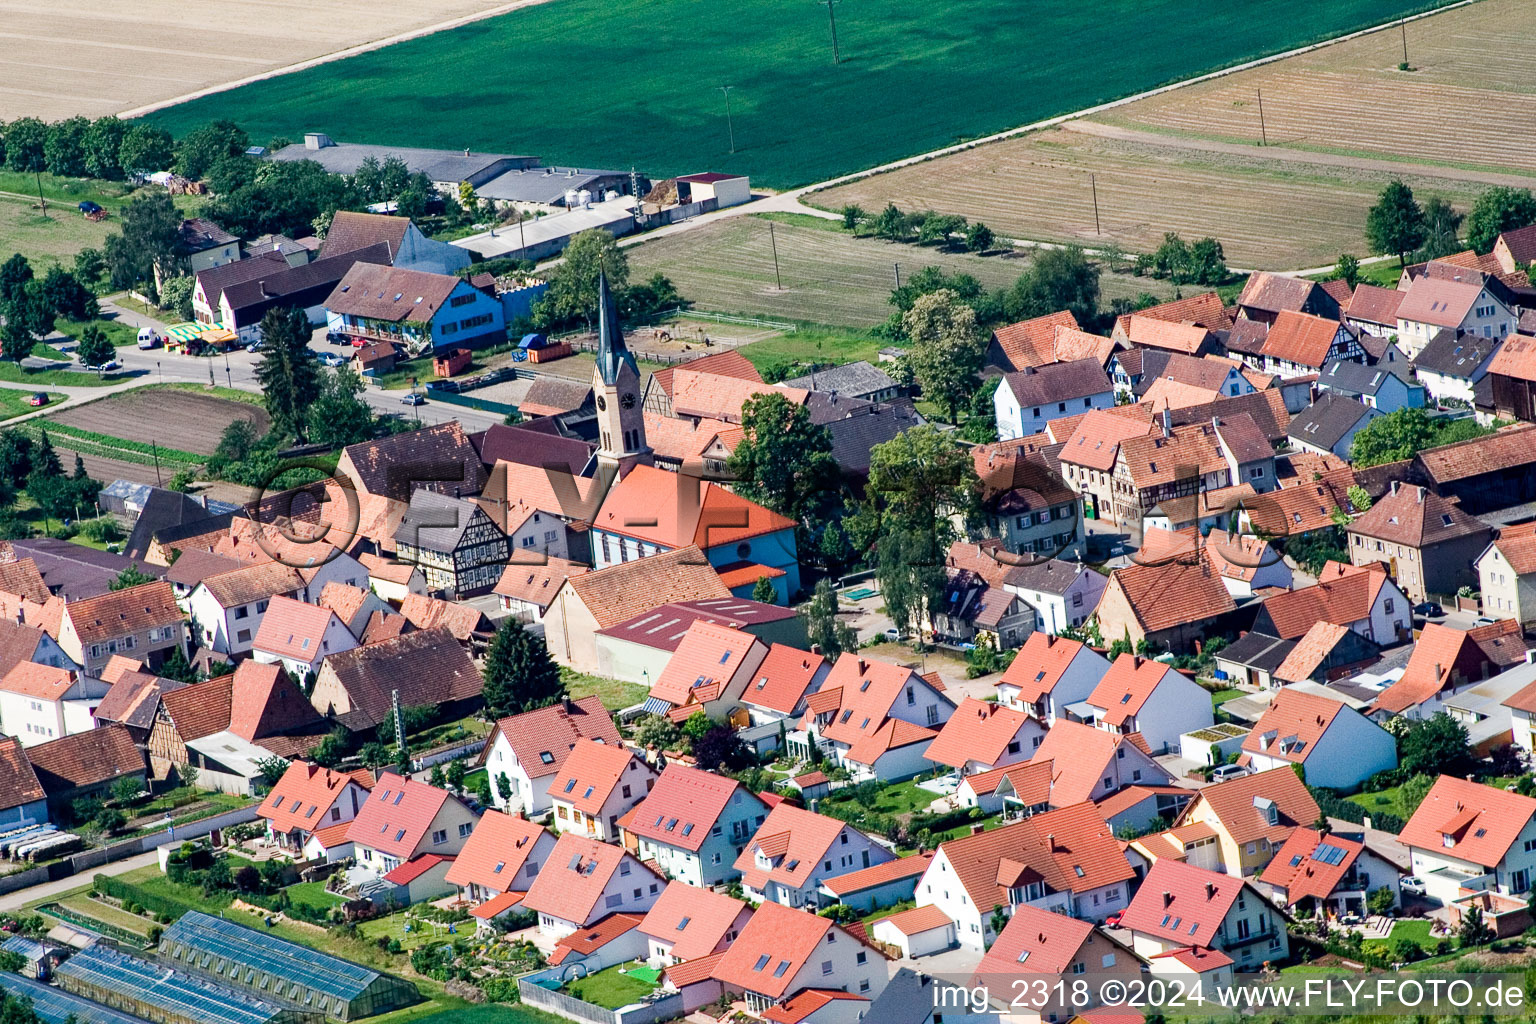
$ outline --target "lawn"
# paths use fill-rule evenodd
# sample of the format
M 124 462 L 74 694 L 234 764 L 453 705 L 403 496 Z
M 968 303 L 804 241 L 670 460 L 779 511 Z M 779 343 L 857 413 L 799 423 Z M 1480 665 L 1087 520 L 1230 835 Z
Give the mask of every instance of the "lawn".
M 63 908 L 81 916 L 99 921 L 141 935 L 147 935 L 148 929 L 155 923 L 147 917 L 131 914 L 121 909 L 91 898 L 83 893 L 78 895 L 62 898 L 56 901 Z
M 1362 792 L 1349 795 L 1346 799 L 1364 808 L 1367 814 L 1389 812 L 1398 816 L 1405 821 L 1412 816 L 1413 809 L 1405 807 L 1401 800 L 1401 787 L 1396 786 L 1375 792 Z
M 11 388 L 0 388 L 0 420 L 8 419 L 38 410 L 29 404 L 29 398 L 33 392 Z M 63 401 L 66 397 L 63 393 L 51 392 L 48 396 L 50 405 Z
M 422 752 L 478 737 L 483 736 L 490 731 L 490 723 L 472 715 L 460 719 L 437 724 L 412 734 L 408 739 L 408 746 L 413 753 Z
M 125 183 L 85 179 L 62 178 L 41 174 L 42 191 L 49 204 L 46 217 L 36 208 L 38 181 L 33 175 L 0 170 L 0 259 L 18 251 L 32 261 L 39 276 L 53 263 L 71 267 L 75 253 L 86 247 L 101 248 L 108 234 L 118 230 L 120 209 L 136 191 Z M 100 222 L 89 221 L 77 210 L 77 203 L 90 198 L 109 211 L 110 217 Z M 197 209 L 207 197 L 179 196 L 172 199 L 183 212 Z
M 322 130 L 343 141 L 537 154 L 548 163 L 637 169 L 654 177 L 707 170 L 749 172 L 757 183 L 777 187 L 808 183 L 1124 96 L 1176 80 L 1442 5 L 1446 0 L 1349 0 L 1309 5 L 1301 18 L 1291 6 L 1245 0 L 1215 6 L 1203 0 L 1114 0 L 1088 7 L 1074 0 L 1041 0 L 1023 7 L 1002 0 L 966 5 L 917 5 L 890 0 L 845 4 L 836 12 L 840 63 L 834 64 L 826 13 L 815 4 L 759 0 L 703 6 L 660 0 L 615 4 L 594 0 L 565 0 L 518 11 L 190 101 L 147 116 L 178 135 L 218 117 L 237 121 L 258 141 Z M 732 155 L 722 86 L 728 86 L 736 152 Z M 464 104 L 465 69 L 472 69 L 474 104 Z
M 1408 939 L 1414 942 L 1426 951 L 1432 951 L 1437 940 L 1432 938 L 1430 931 L 1431 925 L 1428 920 L 1400 920 L 1395 922 L 1392 930 L 1388 937 L 1388 943 L 1394 943 L 1402 939 Z
M 872 803 L 866 805 L 868 809 L 881 814 L 903 815 L 925 811 L 934 800 L 939 799 L 938 794 L 918 788 L 915 779 L 891 785 L 879 791 Z M 839 801 L 835 794 L 828 798 L 828 802 L 848 802 L 845 800 Z
M 648 692 L 644 685 L 579 672 L 566 668 L 561 668 L 561 678 L 566 684 L 572 698 L 580 698 L 592 695 L 598 696 L 604 707 L 611 711 L 617 711 L 644 701 Z
M 344 902 L 341 898 L 327 891 L 323 881 L 301 882 L 287 887 L 286 892 L 294 905 L 302 905 L 325 911 Z
M 126 376 L 121 373 L 110 373 L 105 375 L 66 369 L 35 369 L 24 367 L 12 361 L 0 361 L 0 382 L 16 383 L 39 389 L 54 386 L 99 387 L 120 383 Z
M 655 984 L 636 979 L 620 972 L 622 965 L 616 965 L 589 976 L 569 983 L 562 990 L 567 994 L 587 1002 L 610 1009 L 616 1009 L 637 1002 L 655 989 Z
M 408 920 L 404 911 L 362 922 L 359 926 L 359 934 L 370 943 L 381 937 L 398 940 L 406 950 L 438 940 L 449 940 L 448 925 L 417 920 Z M 456 935 L 474 934 L 474 921 L 456 924 Z
M 1212 702 L 1214 707 L 1219 707 L 1226 702 L 1239 697 L 1244 696 L 1244 691 L 1233 688 L 1226 688 L 1212 692 L 1211 696 Z

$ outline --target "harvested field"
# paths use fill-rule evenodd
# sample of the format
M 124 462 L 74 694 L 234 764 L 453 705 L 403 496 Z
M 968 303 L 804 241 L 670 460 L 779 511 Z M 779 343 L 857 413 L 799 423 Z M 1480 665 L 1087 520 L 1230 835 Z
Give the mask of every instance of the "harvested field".
M 666 274 L 695 308 L 758 317 L 784 318 L 841 327 L 868 328 L 886 320 L 894 309 L 889 303 L 897 263 L 904 278 L 929 265 L 971 274 L 988 288 L 1009 287 L 1029 265 L 1027 254 L 1011 253 L 984 257 L 851 235 L 838 228 L 785 223 L 774 224 L 783 292 L 776 289 L 769 221 L 755 216 L 721 220 L 628 249 L 634 279 L 638 280 L 658 271 Z M 1146 291 L 1171 297 L 1172 289 L 1160 282 L 1107 273 L 1100 279 L 1105 300 Z M 1015 226 L 1006 226 L 987 218 L 997 229 L 1031 236 Z M 879 208 L 868 201 L 848 198 L 836 202 L 863 202 L 867 210 Z M 860 183 L 834 191 L 839 194 L 866 184 Z M 898 176 L 889 175 L 871 180 L 884 183 Z M 833 192 L 817 195 L 820 204 Z
M 1275 162 L 1256 146 L 1251 154 L 1205 152 L 1169 138 L 1167 146 L 1103 137 L 1065 129 L 1051 129 L 911 166 L 811 195 L 808 201 L 831 210 L 853 202 L 870 211 L 892 201 L 905 210 L 931 208 L 980 220 L 1015 237 L 1052 241 L 1073 241 L 1091 247 L 1113 240 L 1131 252 L 1152 251 L 1169 230 L 1190 239 L 1209 235 L 1220 240 L 1233 267 L 1291 269 L 1331 264 L 1341 252 L 1365 253 L 1364 226 L 1367 211 L 1392 172 L 1320 163 Z M 1403 174 L 1420 198 L 1439 194 L 1464 209 L 1485 185 L 1452 178 Z M 1096 234 L 1092 175 L 1096 183 L 1100 234 Z
M 377 3 L 366 0 L 274 0 L 189 4 L 166 0 L 139 0 L 133 3 L 103 3 L 99 0 L 8 0 L 0 6 L 0 68 L 0 121 L 28 115 L 55 120 L 78 114 L 95 117 L 169 99 L 369 42 L 487 11 L 506 9 L 506 0 L 413 0 L 409 3 Z
M 1406 25 L 1409 72 L 1397 70 L 1403 58 L 1403 35 L 1385 31 L 1147 99 L 1092 117 L 1096 121 L 1190 137 L 1256 142 L 1260 135 L 1256 95 L 1262 89 L 1265 127 L 1269 145 L 1479 168 L 1511 169 L 1536 174 L 1536 149 L 1527 144 L 1536 106 L 1536 7 L 1527 0 L 1488 0 Z
M 67 410 L 50 419 L 69 427 L 141 444 L 155 443 L 185 452 L 206 455 L 213 453 L 224 429 L 237 417 L 253 422 L 261 433 L 271 424 L 267 414 L 258 406 L 180 390 L 140 388 Z M 61 447 L 68 447 L 69 438 L 61 435 L 56 439 Z

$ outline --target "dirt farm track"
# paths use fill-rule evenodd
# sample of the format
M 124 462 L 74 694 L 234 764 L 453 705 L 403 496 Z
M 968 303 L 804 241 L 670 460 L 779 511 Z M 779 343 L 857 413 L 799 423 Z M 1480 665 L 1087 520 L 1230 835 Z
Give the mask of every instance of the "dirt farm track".
M 53 121 L 78 114 L 94 117 L 136 109 L 360 46 L 462 22 L 518 6 L 508 0 L 220 0 L 200 3 L 153 0 L 0 0 L 0 121 L 30 115 Z

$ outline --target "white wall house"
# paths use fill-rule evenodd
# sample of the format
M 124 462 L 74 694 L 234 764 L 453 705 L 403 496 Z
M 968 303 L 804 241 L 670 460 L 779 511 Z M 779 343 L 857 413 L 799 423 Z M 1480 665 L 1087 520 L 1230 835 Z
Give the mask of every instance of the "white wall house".
M 665 881 L 633 855 L 617 847 L 567 833 L 559 838 L 546 864 L 528 888 L 522 906 L 538 915 L 539 933 L 556 941 L 613 913 L 643 913 L 653 907 L 665 886 Z
M 998 702 L 1036 715 L 1053 725 L 1067 707 L 1087 699 L 1110 668 L 1110 661 L 1080 641 L 1060 638 L 1044 633 L 1032 634 L 1003 675 L 997 687 Z
M 1468 270 L 1469 280 L 1456 280 L 1425 274 L 1412 282 L 1398 310 L 1398 345 L 1411 358 L 1415 358 L 1440 330 L 1450 329 L 1478 334 L 1487 338 L 1503 338 L 1517 327 L 1518 317 L 1502 300 L 1492 294 L 1482 282 L 1482 274 Z
M 293 576 L 291 589 L 271 592 L 245 600 L 239 598 L 226 605 L 205 580 L 195 587 L 188 599 L 189 614 L 200 645 L 222 655 L 242 655 L 250 652 L 262 618 L 274 593 L 295 596 L 303 585 L 297 573 L 290 570 Z
M 1040 433 L 1053 420 L 1115 405 L 1113 385 L 1096 360 L 1087 359 L 1030 368 L 1020 372 L 1006 374 L 994 393 L 994 410 L 999 439 L 1004 441 Z
M 497 807 L 510 813 L 521 810 L 528 817 L 540 816 L 551 809 L 549 787 L 575 743 L 585 736 L 616 744 L 622 742 L 611 718 L 596 695 L 549 706 L 499 720 L 489 737 L 483 760 Z M 507 777 L 510 795 L 503 798 L 499 781 L 502 774 Z
M 1081 626 L 1092 614 L 1109 580 L 1106 576 L 1082 564 L 1053 559 L 1046 562 L 1015 567 L 1005 579 L 1002 589 L 1018 596 L 1036 611 L 1036 631 L 1054 635 L 1065 628 Z
M 1502 532 L 1475 561 L 1483 609 L 1487 615 L 1496 619 L 1514 618 L 1527 630 L 1536 620 L 1536 533 L 1516 527 Z
M 1114 663 L 1086 702 L 1086 710 L 1097 726 L 1112 732 L 1140 733 L 1152 751 L 1158 753 L 1177 748 L 1180 735 L 1214 724 L 1214 715 L 1208 692 L 1191 678 L 1159 662 L 1123 653 Z
M 1529 892 L 1536 867 L 1536 799 L 1455 777 L 1441 775 L 1398 836 L 1409 851 L 1411 874 L 1425 881 L 1426 896 L 1445 905 L 1465 892 L 1490 891 L 1516 897 Z
M 649 797 L 634 808 L 619 824 L 644 860 L 654 861 L 669 877 L 699 888 L 733 881 L 740 874 L 734 865 L 751 837 L 765 821 L 769 808 L 760 798 L 732 780 L 687 767 L 669 765 Z
M 1297 764 L 1304 766 L 1307 784 L 1350 792 L 1374 774 L 1398 767 L 1396 739 L 1375 722 L 1339 701 L 1282 688 L 1243 743 L 1243 754 L 1256 773 Z
M 893 853 L 850 825 L 786 804 L 779 804 L 744 848 L 735 865 L 741 876 L 746 897 L 756 903 L 769 902 L 791 907 L 819 907 L 823 901 L 818 891 L 825 880 L 895 859 Z
M 33 746 L 69 735 L 94 729 L 96 724 L 92 712 L 111 687 L 100 679 L 81 675 L 70 668 L 23 662 L 11 670 L 0 682 L 0 730 L 19 739 L 23 746 Z

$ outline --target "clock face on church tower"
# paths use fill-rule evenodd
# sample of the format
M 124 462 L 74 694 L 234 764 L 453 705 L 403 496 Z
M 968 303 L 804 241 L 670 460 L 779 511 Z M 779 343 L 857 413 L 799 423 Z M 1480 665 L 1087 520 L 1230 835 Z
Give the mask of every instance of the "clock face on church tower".
M 605 411 L 607 403 L 605 397 L 602 395 L 597 395 L 596 404 L 599 411 Z
M 633 408 L 636 402 L 636 396 L 632 393 L 625 393 L 620 400 L 622 408 L 627 410 Z

